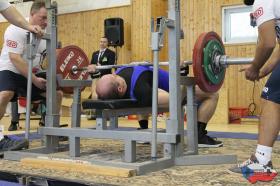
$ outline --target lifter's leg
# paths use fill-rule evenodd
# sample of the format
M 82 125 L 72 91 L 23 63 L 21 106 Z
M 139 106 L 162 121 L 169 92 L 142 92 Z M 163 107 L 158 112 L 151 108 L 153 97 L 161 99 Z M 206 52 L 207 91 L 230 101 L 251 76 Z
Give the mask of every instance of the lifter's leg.
M 209 93 L 203 92 L 200 88 L 196 86 L 196 89 L 195 94 L 196 98 L 199 103 L 198 112 L 198 146 L 201 147 L 218 147 L 223 146 L 222 142 L 208 136 L 206 128 L 207 124 L 214 114 L 217 106 L 219 96 L 218 93 Z
M 63 96 L 63 92 L 61 90 L 57 90 L 57 98 L 56 96 L 57 100 L 57 112 L 59 115 L 61 108 Z
M 94 79 L 92 80 L 91 93 L 91 99 L 97 100 L 95 99 L 97 99 L 96 88 L 96 79 Z
M 1 145 L 0 148 L 0 155 L 2 156 L 4 151 L 13 150 L 19 150 L 23 149 L 28 148 L 28 140 L 24 139 L 14 139 L 7 137 L 9 136 L 4 136 L 4 138 L 0 139 L 0 143 L 6 145 Z M 1 120 L 4 115 L 6 108 L 7 105 L 14 96 L 14 92 L 12 91 L 4 91 L 0 92 L 0 118 Z
M 198 121 L 205 123 L 208 123 L 214 114 L 216 109 L 219 97 L 219 94 L 217 93 L 209 93 L 203 92 L 200 88 L 196 87 L 195 94 L 197 100 L 200 104 L 199 103 L 198 114 Z
M 19 120 L 20 114 L 18 112 L 18 103 L 17 101 L 13 101 L 12 103 L 11 101 L 11 123 L 8 129 L 8 131 L 14 131 L 18 129 L 19 125 Z
M 57 112 L 59 114 L 61 108 L 63 96 L 63 94 L 62 90 L 58 90 L 56 91 L 57 93 L 56 98 Z M 41 95 L 42 97 L 46 97 L 46 93 L 42 93 Z
M 62 90 L 57 90 L 56 101 L 57 108 L 57 112 L 59 115 L 61 108 L 63 96 L 63 94 Z M 42 113 L 42 117 L 39 123 L 40 126 L 45 126 L 45 117 L 46 113 Z M 41 94 L 41 96 L 46 97 L 46 93 L 42 93 L 44 94 Z
M 255 155 L 260 163 L 264 165 L 268 164 L 268 162 L 272 160 L 271 159 L 272 148 L 277 137 L 279 133 L 280 127 L 280 122 L 279 124 L 280 118 L 280 105 L 271 101 L 262 99 L 262 109 L 260 119 L 259 131 L 258 144 Z
M 161 89 L 158 89 L 158 107 L 161 108 L 168 108 L 169 106 L 169 93 Z M 148 127 L 148 119 L 149 115 L 138 115 L 138 120 L 140 127 L 139 129 L 147 129 Z
M 279 133 L 280 127 L 280 105 L 270 101 L 262 99 L 262 108 L 260 120 L 259 131 L 259 137 L 258 142 L 259 144 L 272 147 Z
M 90 99 L 97 100 L 98 98 L 96 92 L 96 85 L 97 79 L 93 79 L 92 81 L 91 92 Z M 88 115 L 88 120 L 95 120 L 96 118 L 96 110 L 94 109 L 90 109 L 89 116 Z

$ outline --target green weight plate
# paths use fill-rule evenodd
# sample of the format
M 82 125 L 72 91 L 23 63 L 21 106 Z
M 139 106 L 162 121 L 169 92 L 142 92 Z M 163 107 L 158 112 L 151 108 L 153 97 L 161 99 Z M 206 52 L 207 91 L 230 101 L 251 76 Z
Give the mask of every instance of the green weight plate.
M 196 41 L 193 50 L 193 58 L 192 56 L 193 62 L 193 71 L 195 79 L 196 82 L 200 89 L 206 92 L 217 92 L 221 87 L 223 83 L 224 78 L 220 83 L 216 84 L 211 83 L 207 78 L 205 73 L 203 61 L 204 61 L 204 49 L 210 41 L 215 40 L 219 41 L 223 47 L 223 43 L 221 39 L 217 33 L 213 32 L 205 32 L 200 35 Z
M 225 68 L 222 66 L 216 66 L 214 62 L 216 56 L 219 55 L 223 55 L 225 54 L 224 49 L 220 42 L 217 40 L 213 40 L 209 41 L 204 49 L 203 64 L 203 68 L 207 79 L 212 83 L 216 85 L 221 83 L 223 81 L 225 73 Z

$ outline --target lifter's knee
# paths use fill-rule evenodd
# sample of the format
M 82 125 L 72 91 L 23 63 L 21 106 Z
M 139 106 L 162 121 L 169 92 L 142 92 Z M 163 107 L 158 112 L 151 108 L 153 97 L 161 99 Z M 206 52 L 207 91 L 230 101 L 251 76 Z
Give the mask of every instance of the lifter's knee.
M 216 93 L 211 93 L 209 96 L 209 98 L 216 102 L 218 102 L 219 97 L 219 93 L 215 92 Z
M 1 91 L 0 94 L 0 105 L 1 107 L 3 103 L 4 104 L 10 102 L 10 101 L 14 96 L 14 92 L 12 91 Z

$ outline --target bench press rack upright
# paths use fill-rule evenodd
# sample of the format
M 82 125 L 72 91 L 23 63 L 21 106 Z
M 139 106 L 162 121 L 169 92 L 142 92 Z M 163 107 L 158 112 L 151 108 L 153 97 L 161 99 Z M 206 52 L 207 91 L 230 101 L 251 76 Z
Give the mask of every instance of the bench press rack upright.
M 104 126 L 108 116 L 102 116 L 102 109 L 100 109 L 100 117 L 105 117 L 98 119 L 96 129 L 90 129 L 80 128 L 80 111 L 81 101 L 80 99 L 81 87 L 91 85 L 91 80 L 78 81 L 68 80 L 60 80 L 61 86 L 73 86 L 74 90 L 72 110 L 72 119 L 71 128 L 59 128 L 59 116 L 56 110 L 56 58 L 55 54 L 56 42 L 56 10 L 51 4 L 51 0 L 46 0 L 46 6 L 48 9 L 48 20 L 49 22 L 47 30 L 47 52 L 50 61 L 47 72 L 47 104 L 46 127 L 42 127 L 39 131 L 46 139 L 46 145 L 39 148 L 20 151 L 9 151 L 4 153 L 4 158 L 10 160 L 20 160 L 27 157 L 32 158 L 54 156 L 54 153 L 66 149 L 58 144 L 58 136 L 69 136 L 69 156 L 66 158 L 85 160 L 94 164 L 117 167 L 135 169 L 138 175 L 153 171 L 161 170 L 176 165 L 198 165 L 236 163 L 236 156 L 230 155 L 198 155 L 197 132 L 197 108 L 194 99 L 194 90 L 195 82 L 193 77 L 180 77 L 180 38 L 181 34 L 180 23 L 180 0 L 168 0 L 168 19 L 167 27 L 169 30 L 168 34 L 169 52 L 169 77 L 170 101 L 169 108 L 170 116 L 166 123 L 166 132 L 153 134 L 148 131 L 132 131 L 116 130 L 117 125 L 109 129 Z M 80 157 L 80 138 L 90 138 L 107 139 L 122 140 L 125 144 L 123 161 L 112 161 L 96 159 L 89 157 Z M 136 162 L 136 141 L 149 141 L 155 143 L 164 143 L 164 157 L 159 159 L 153 149 L 152 159 L 144 162 Z M 181 102 L 181 92 L 180 87 L 181 83 L 187 87 L 187 105 L 188 125 L 187 138 L 188 150 L 184 151 L 184 136 L 183 113 Z M 157 133 L 156 126 L 153 122 L 153 131 Z M 112 116 L 112 120 L 116 122 L 116 116 Z M 154 57 L 154 63 L 158 61 L 157 57 Z M 161 42 L 157 38 L 156 42 Z M 153 113 L 158 113 L 156 109 Z

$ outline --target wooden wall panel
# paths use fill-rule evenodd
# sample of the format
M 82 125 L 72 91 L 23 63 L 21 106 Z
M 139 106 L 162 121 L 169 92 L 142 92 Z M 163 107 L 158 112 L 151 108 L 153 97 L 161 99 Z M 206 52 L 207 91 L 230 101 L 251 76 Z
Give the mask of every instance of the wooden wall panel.
M 151 13 L 151 17 L 149 18 L 153 18 L 156 22 L 156 18 L 164 16 L 165 17 L 167 17 L 168 11 L 168 4 L 166 0 L 152 0 L 151 3 L 152 1 L 151 8 L 152 6 Z M 159 55 L 159 60 L 162 61 L 166 61 L 168 58 L 168 30 L 165 30 L 164 42 L 164 46 L 161 49 Z
M 62 41 L 63 46 L 73 44 L 80 46 L 86 53 L 90 59 L 93 52 L 99 49 L 99 43 L 100 37 L 104 36 L 104 20 L 108 18 L 117 17 L 121 17 L 124 21 L 124 35 L 125 43 L 123 47 L 121 48 L 118 47 L 118 63 L 121 64 L 130 62 L 131 60 L 130 53 L 131 55 L 131 28 L 131 9 L 130 5 L 125 7 L 121 7 L 109 9 L 105 9 L 93 11 L 84 12 L 80 13 L 68 14 L 59 16 L 58 21 L 58 37 L 60 41 Z
M 131 26 L 132 34 L 131 41 L 132 61 L 143 61 L 145 60 L 150 61 L 151 59 L 150 38 L 150 29 L 151 7 L 151 1 L 149 0 L 132 0 L 132 28 Z
M 166 0 L 132 0 L 132 21 L 131 34 L 132 51 L 131 49 L 132 55 L 132 61 L 152 61 L 151 40 L 151 18 L 155 18 L 162 16 L 167 16 L 167 5 Z M 160 53 L 160 60 L 166 60 L 168 55 L 168 51 L 167 42 L 163 48 Z M 165 37 L 166 42 L 168 37 Z M 166 34 L 167 36 L 167 31 Z
M 5 22 L 6 23 L 1 23 L 0 26 L 0 49 L 2 49 L 4 40 L 4 33 L 6 29 L 10 24 Z

